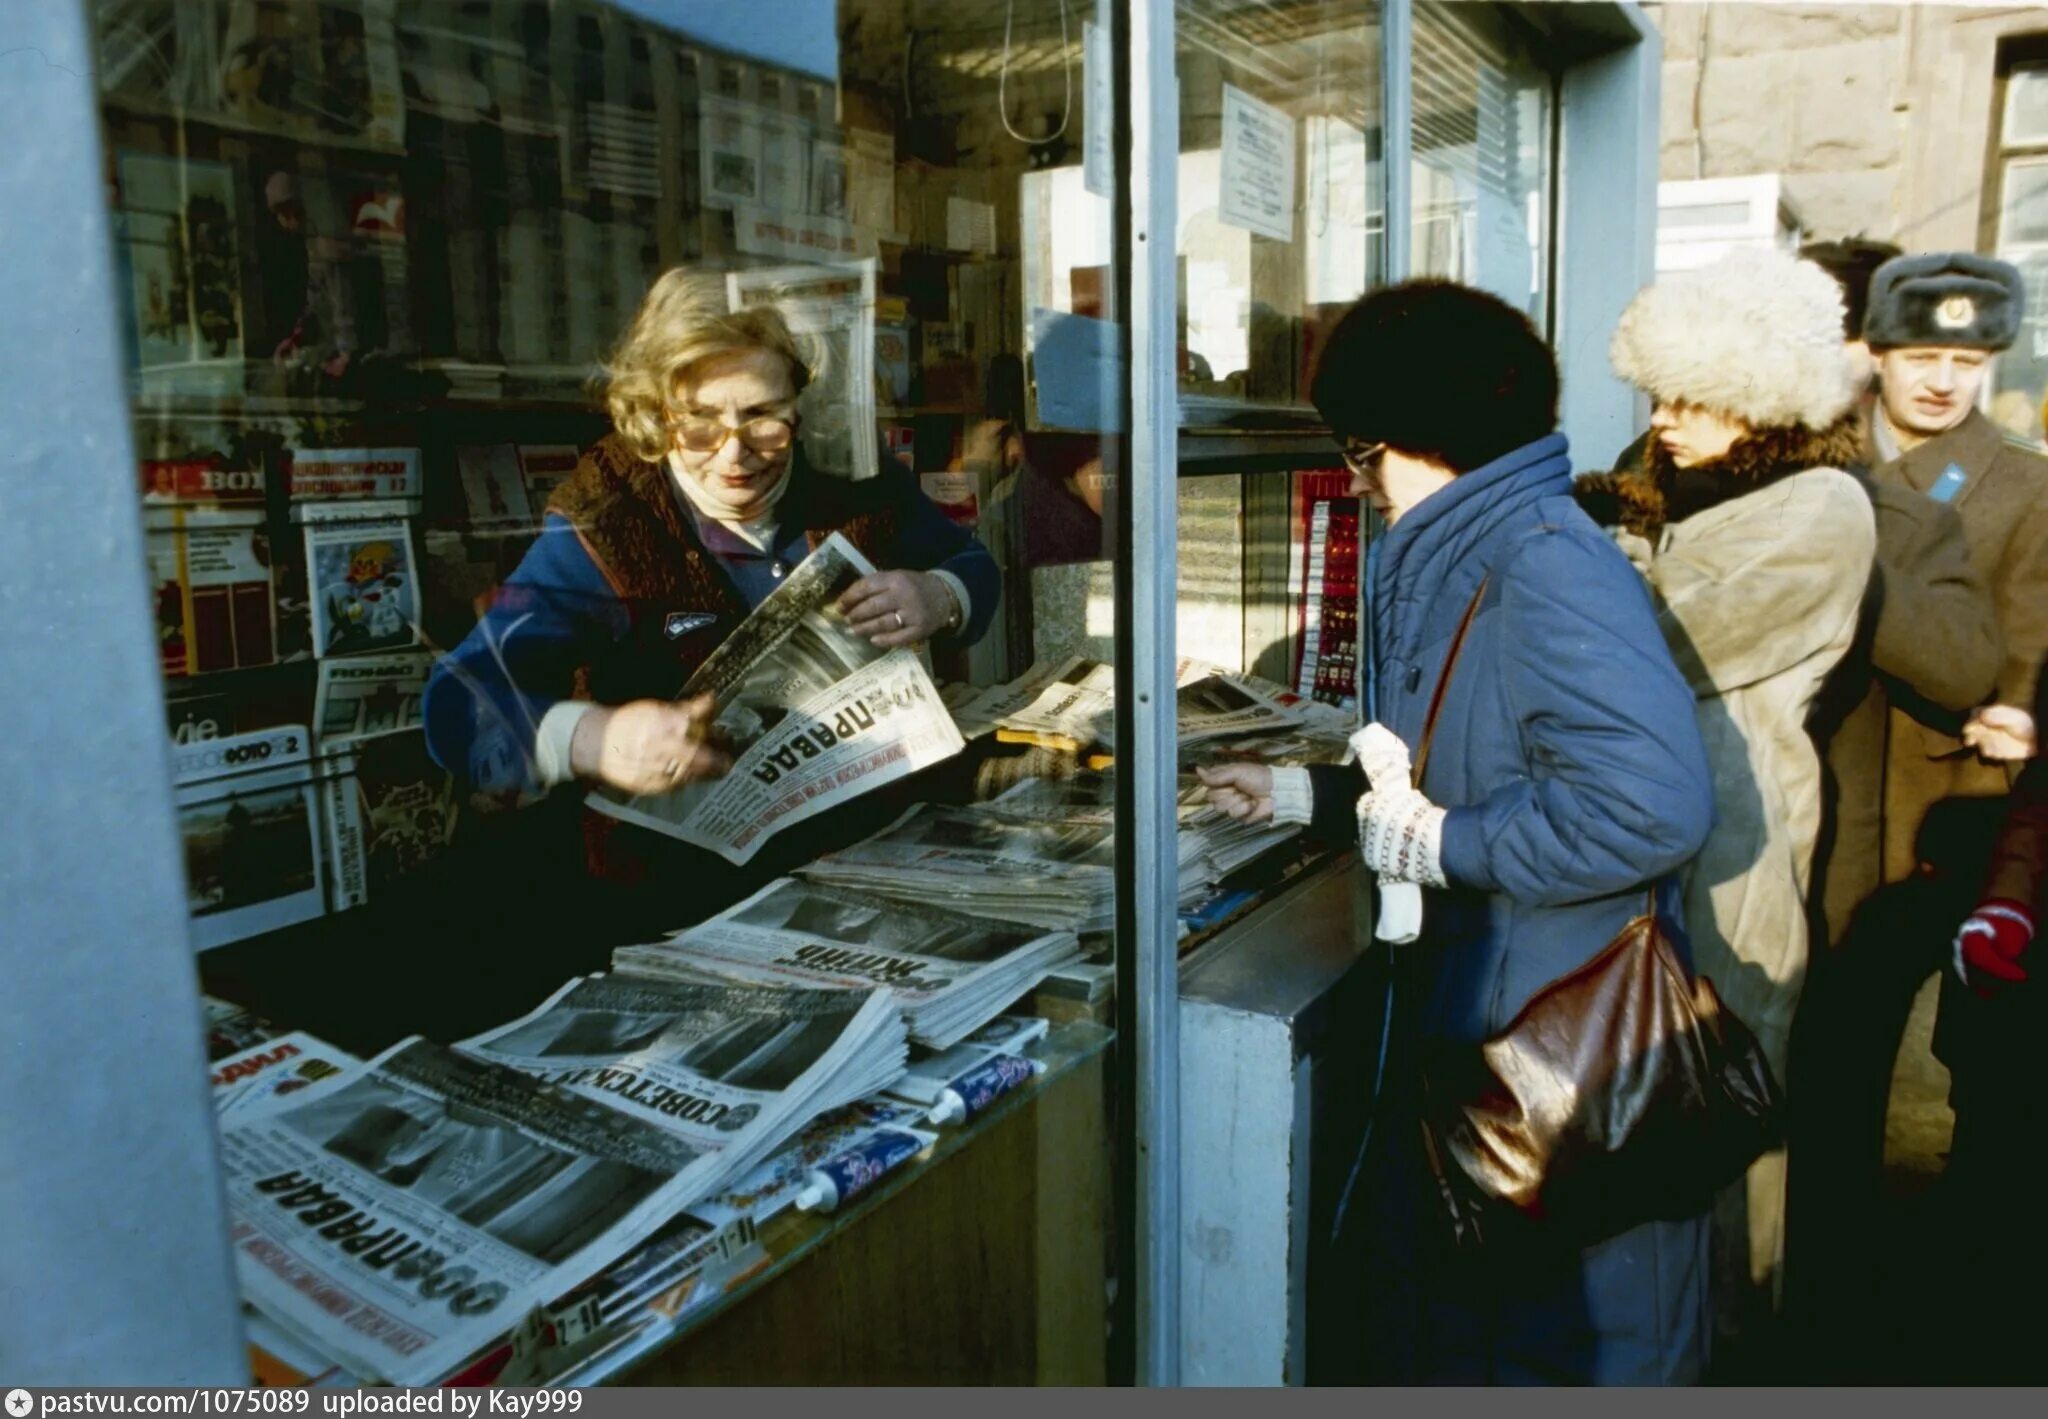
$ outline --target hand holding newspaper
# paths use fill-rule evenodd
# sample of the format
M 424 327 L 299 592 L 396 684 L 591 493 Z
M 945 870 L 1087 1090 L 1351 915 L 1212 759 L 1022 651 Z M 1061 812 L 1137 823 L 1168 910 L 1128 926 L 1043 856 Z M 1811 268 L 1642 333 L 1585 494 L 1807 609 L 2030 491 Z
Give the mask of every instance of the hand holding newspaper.
M 595 810 L 717 852 L 735 865 L 747 863 L 774 833 L 958 753 L 966 745 L 918 656 L 908 648 L 882 650 L 851 630 L 836 604 L 846 589 L 875 570 L 847 540 L 835 533 L 816 549 L 694 672 L 678 699 L 712 694 L 718 707 L 713 727 L 734 756 L 733 769 L 722 778 L 689 782 L 673 793 L 629 795 L 601 788 L 586 800 Z

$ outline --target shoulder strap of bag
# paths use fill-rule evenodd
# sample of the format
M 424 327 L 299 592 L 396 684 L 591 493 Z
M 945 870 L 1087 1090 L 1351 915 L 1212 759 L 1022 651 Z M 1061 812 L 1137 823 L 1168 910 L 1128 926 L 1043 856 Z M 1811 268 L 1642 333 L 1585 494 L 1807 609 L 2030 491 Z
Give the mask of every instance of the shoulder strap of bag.
M 1453 672 L 1490 581 L 1490 573 L 1480 583 L 1463 615 L 1452 640 L 1430 701 L 1421 737 L 1413 761 L 1412 783 L 1418 790 L 1422 786 L 1439 717 Z

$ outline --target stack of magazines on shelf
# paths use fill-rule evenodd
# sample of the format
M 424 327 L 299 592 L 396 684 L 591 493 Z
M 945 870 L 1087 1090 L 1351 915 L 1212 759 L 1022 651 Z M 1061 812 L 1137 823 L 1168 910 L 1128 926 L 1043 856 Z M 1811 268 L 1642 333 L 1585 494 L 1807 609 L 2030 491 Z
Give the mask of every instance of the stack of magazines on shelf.
M 414 1037 L 361 1064 L 287 1037 L 249 1047 L 278 1059 L 216 1085 L 240 1084 L 308 1058 L 327 1068 L 259 1108 L 243 1104 L 221 1126 L 235 1252 L 245 1298 L 285 1341 L 357 1378 L 421 1385 L 519 1356 L 518 1335 L 536 1313 L 591 1302 L 595 1318 L 619 1314 L 678 1281 L 675 1269 L 737 1256 L 745 1236 L 718 1232 L 756 1217 L 730 1205 L 699 1234 L 678 1219 L 739 1185 L 823 1113 L 868 1097 L 903 1073 L 907 1045 L 900 1003 L 886 990 L 765 988 L 723 982 L 586 977 L 571 981 L 528 1015 L 448 1049 Z
M 887 986 L 901 1001 L 912 1040 L 940 1049 L 961 1041 L 1042 980 L 1048 971 L 1079 955 L 1078 940 L 1071 930 L 949 910 L 915 898 L 903 900 L 819 881 L 784 878 L 719 916 L 658 943 L 619 948 L 612 959 L 616 972 L 659 977 L 713 975 L 739 981 L 824 987 Z

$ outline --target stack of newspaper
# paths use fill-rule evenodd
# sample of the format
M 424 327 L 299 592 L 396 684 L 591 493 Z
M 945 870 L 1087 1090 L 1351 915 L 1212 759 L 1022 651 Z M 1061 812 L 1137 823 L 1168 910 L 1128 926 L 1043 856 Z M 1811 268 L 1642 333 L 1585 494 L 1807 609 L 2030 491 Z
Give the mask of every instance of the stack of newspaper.
M 973 737 L 992 729 L 1005 740 L 1043 744 L 1078 751 L 1094 744 L 1114 749 L 1114 669 L 1106 663 L 1076 656 L 1051 667 L 1041 661 L 1016 682 L 994 688 L 953 710 L 963 736 Z M 1186 659 L 1177 665 L 1177 739 L 1182 748 L 1216 739 L 1285 729 L 1302 723 L 1304 700 L 1281 688 L 1243 675 L 1229 674 L 1203 661 Z
M 1079 943 L 1072 931 L 1020 925 L 944 909 L 915 898 L 905 901 L 814 881 L 784 878 L 718 916 L 660 943 L 621 947 L 612 958 L 616 971 L 659 976 L 706 973 L 754 983 L 794 983 L 812 987 L 884 985 L 900 997 L 912 1039 L 942 1049 L 973 1033 L 1014 1000 L 1037 985 L 1048 970 L 1079 955 Z
M 1077 933 L 1109 929 L 1114 915 L 1113 830 L 1108 822 L 1044 822 L 1011 816 L 989 807 L 944 807 L 921 804 L 871 839 L 815 860 L 799 874 L 813 883 L 864 892 L 896 903 L 937 904 L 954 911 Z
M 671 1220 L 759 1164 L 821 1112 L 874 1092 L 903 1071 L 907 1045 L 899 1006 L 885 990 L 765 990 L 734 985 L 590 977 L 572 981 L 531 1014 L 451 1050 L 414 1038 L 270 1111 L 224 1124 L 221 1147 L 243 1296 L 287 1334 L 362 1378 L 425 1385 L 447 1376 L 533 1313 L 652 1240 Z
M 1210 800 L 1202 784 L 1189 774 L 1179 780 L 1176 805 L 1178 860 L 1183 888 L 1206 888 L 1299 833 L 1298 826 L 1240 822 L 1223 813 Z M 1011 816 L 1049 823 L 1111 824 L 1114 816 L 1114 778 L 1108 774 L 1086 773 L 1064 780 L 1028 779 L 992 802 L 992 807 Z

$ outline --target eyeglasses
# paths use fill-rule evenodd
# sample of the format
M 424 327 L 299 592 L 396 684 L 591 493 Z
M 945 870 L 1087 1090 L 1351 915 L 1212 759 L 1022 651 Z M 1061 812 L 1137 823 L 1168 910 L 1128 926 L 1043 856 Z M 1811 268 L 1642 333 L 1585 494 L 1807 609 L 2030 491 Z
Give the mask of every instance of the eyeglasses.
M 698 453 L 715 453 L 723 449 L 729 439 L 737 437 L 745 448 L 757 454 L 773 454 L 788 449 L 793 439 L 794 425 L 792 419 L 776 416 L 755 418 L 735 428 L 718 419 L 682 417 L 671 422 L 681 448 Z
M 1340 454 L 1349 470 L 1357 476 L 1369 479 L 1377 476 L 1379 465 L 1388 448 L 1386 442 L 1366 443 L 1352 437 L 1340 445 Z

